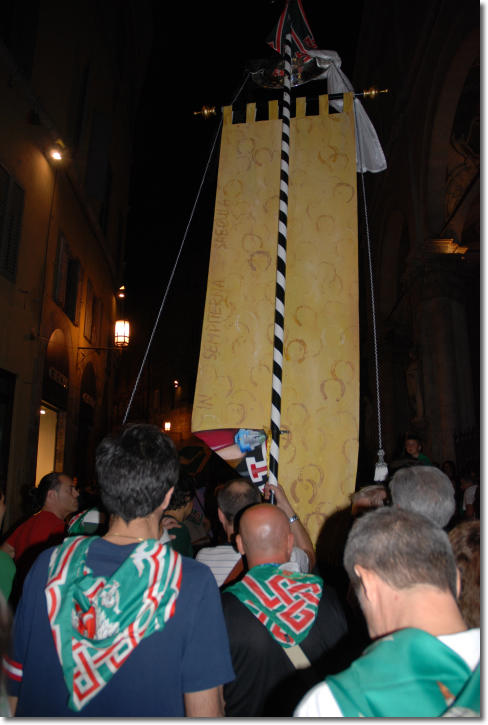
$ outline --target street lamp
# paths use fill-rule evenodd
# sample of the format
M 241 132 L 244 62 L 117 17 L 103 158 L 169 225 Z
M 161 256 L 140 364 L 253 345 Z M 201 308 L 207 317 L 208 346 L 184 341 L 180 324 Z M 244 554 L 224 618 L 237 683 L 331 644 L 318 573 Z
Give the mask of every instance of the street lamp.
M 129 343 L 129 322 L 126 320 L 117 320 L 115 324 L 115 347 L 127 347 Z
M 65 145 L 61 139 L 59 138 L 56 142 L 49 147 L 48 152 L 49 156 L 53 159 L 57 161 L 61 161 L 63 157 L 63 153 L 65 150 Z

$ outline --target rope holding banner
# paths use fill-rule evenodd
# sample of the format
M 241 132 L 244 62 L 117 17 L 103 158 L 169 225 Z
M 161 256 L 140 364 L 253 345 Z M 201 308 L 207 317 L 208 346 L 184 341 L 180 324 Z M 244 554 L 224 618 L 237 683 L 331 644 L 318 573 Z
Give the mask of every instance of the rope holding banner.
M 291 53 L 291 35 L 287 33 L 284 48 L 284 78 L 282 126 L 281 164 L 279 215 L 275 311 L 272 396 L 271 415 L 271 424 L 272 438 L 270 450 L 269 483 L 274 486 L 278 486 L 279 444 L 280 440 L 282 377 L 283 355 L 285 287 L 286 275 L 286 254 L 288 210 L 289 152 L 290 126 Z M 270 503 L 275 503 L 275 495 L 271 490 Z
M 378 351 L 376 317 L 373 278 L 373 271 L 367 206 L 362 158 L 362 151 L 359 130 L 355 115 L 356 136 L 361 176 L 365 222 L 369 268 L 371 293 L 373 335 L 374 345 L 375 367 L 376 390 L 377 402 L 378 424 L 378 439 L 379 449 L 377 453 L 378 457 L 378 461 L 375 465 L 374 481 L 382 481 L 386 479 L 388 474 L 388 467 L 384 459 L 385 452 L 382 445 L 381 413 L 380 402 L 379 370 Z
M 123 426 L 126 423 L 137 388 L 140 381 L 145 364 L 166 300 L 183 248 L 196 208 L 215 149 L 223 122 L 223 116 L 222 114 L 218 127 L 201 181 L 189 219 L 176 258 L 154 325 L 151 334 L 129 401 L 123 420 Z M 231 105 L 233 105 L 239 96 L 245 85 L 250 75 L 250 70 L 246 76 L 240 88 L 232 101 Z

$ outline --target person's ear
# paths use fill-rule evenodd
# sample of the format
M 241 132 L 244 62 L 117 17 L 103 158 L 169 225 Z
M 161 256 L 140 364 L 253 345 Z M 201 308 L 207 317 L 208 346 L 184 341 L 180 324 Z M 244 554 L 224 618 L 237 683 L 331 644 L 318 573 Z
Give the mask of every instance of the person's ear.
M 461 577 L 460 572 L 458 567 L 456 567 L 456 600 L 459 600 L 460 595 L 461 591 Z
M 376 600 L 377 594 L 377 577 L 374 572 L 359 565 L 354 565 L 354 571 L 356 576 L 360 579 L 363 591 L 364 597 L 371 603 Z
M 218 508 L 217 511 L 219 520 L 223 527 L 225 528 L 226 520 L 224 515 L 222 511 Z
M 58 491 L 54 489 L 50 489 L 47 493 L 47 494 L 46 498 L 51 500 L 59 498 L 58 497 Z
M 170 488 L 170 489 L 163 500 L 163 504 L 162 505 L 163 511 L 167 509 L 168 506 L 172 496 L 174 490 L 174 486 Z
M 241 555 L 245 555 L 245 552 L 242 543 L 242 539 L 240 535 L 238 533 L 236 536 L 236 545 L 238 550 Z

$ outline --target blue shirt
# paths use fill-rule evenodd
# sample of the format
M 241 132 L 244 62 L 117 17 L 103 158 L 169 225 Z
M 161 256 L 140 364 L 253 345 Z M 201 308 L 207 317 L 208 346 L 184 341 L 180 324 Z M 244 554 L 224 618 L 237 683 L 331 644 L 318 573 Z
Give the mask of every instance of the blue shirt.
M 235 680 L 219 592 L 212 574 L 207 567 L 186 557 L 182 558 L 182 582 L 174 614 L 162 630 L 144 638 L 104 688 L 78 713 L 67 706 L 69 696 L 55 647 L 47 613 L 45 590 L 52 547 L 41 554 L 27 576 L 14 622 L 7 674 L 8 693 L 19 697 L 16 717 L 185 717 L 183 694 L 209 689 Z M 111 576 L 138 544 L 120 546 L 98 538 L 89 548 L 86 562 L 96 576 Z

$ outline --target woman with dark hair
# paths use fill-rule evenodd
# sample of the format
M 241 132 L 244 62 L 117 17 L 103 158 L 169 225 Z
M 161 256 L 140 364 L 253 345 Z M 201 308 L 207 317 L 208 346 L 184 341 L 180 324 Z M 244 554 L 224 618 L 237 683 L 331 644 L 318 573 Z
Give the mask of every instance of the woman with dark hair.
M 17 569 L 18 578 L 16 589 L 19 596 L 26 575 L 36 558 L 44 549 L 60 544 L 66 535 L 66 517 L 78 509 L 78 493 L 70 477 L 62 473 L 53 472 L 44 476 L 36 487 L 29 491 L 29 501 L 33 515 L 16 528 L 0 548 L 14 559 Z

